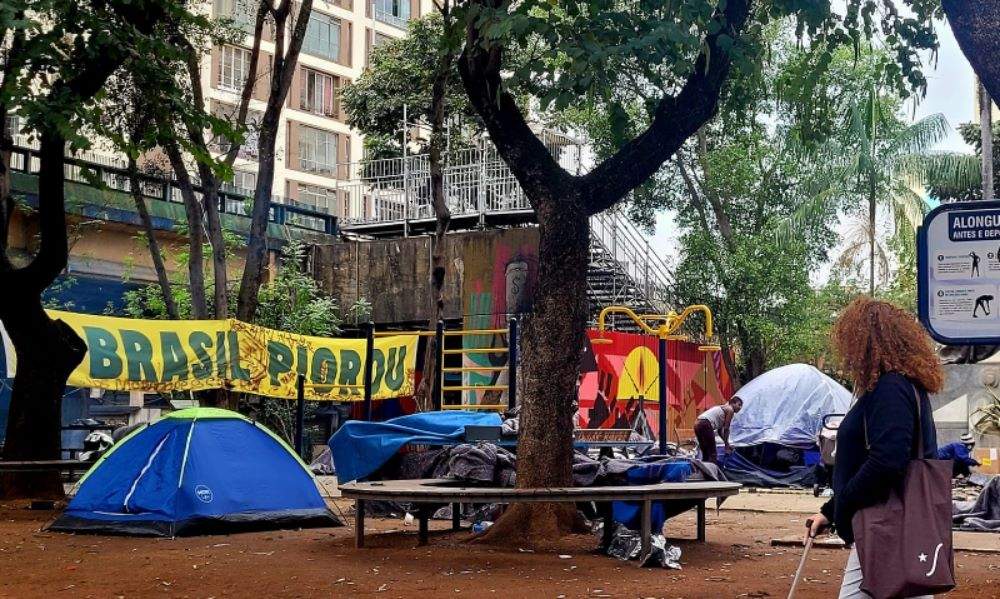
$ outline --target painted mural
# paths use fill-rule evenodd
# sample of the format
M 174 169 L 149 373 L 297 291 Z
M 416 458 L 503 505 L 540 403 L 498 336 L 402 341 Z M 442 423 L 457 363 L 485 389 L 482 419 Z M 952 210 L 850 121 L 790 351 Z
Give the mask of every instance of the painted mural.
M 658 434 L 659 381 L 656 338 L 647 335 L 589 330 L 588 339 L 603 338 L 612 343 L 591 343 L 590 350 L 593 355 L 593 369 L 585 369 L 581 377 L 577 423 L 581 428 L 631 428 L 651 437 Z M 696 343 L 668 341 L 668 438 L 673 441 L 690 437 L 697 415 L 709 407 L 726 401 L 732 394 L 732 385 L 718 352 L 707 353 L 699 351 Z
M 509 318 L 531 311 L 538 270 L 538 237 L 536 228 L 506 230 L 477 243 L 477 252 L 464 252 L 462 271 L 464 314 L 464 328 L 469 329 L 507 329 Z M 463 354 L 463 368 L 484 368 L 484 370 L 464 372 L 461 384 L 467 386 L 500 387 L 507 385 L 507 372 L 508 354 L 504 352 Z M 463 349 L 494 348 L 507 348 L 509 340 L 506 332 L 463 337 Z M 500 389 L 485 390 L 468 390 L 463 393 L 463 404 L 507 404 L 507 391 Z

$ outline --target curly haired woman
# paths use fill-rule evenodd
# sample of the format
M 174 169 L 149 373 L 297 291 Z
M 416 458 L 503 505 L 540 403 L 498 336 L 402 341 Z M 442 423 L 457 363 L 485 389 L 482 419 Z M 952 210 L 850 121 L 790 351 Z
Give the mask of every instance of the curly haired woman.
M 912 315 L 889 303 L 860 297 L 844 309 L 834 326 L 833 343 L 841 361 L 841 368 L 853 379 L 856 401 L 839 426 L 833 485 L 834 495 L 811 520 L 810 537 L 832 525 L 841 538 L 849 545 L 853 544 L 852 518 L 859 509 L 885 502 L 891 489 L 901 482 L 916 444 L 917 401 L 921 401 L 919 430 L 923 437 L 924 457 L 934 458 L 937 450 L 936 431 L 927 394 L 939 391 L 943 383 L 943 373 L 928 335 Z M 851 549 L 840 592 L 840 599 L 851 599 L 869 597 L 860 589 L 863 577 L 856 549 Z M 864 436 L 866 423 L 868 443 Z

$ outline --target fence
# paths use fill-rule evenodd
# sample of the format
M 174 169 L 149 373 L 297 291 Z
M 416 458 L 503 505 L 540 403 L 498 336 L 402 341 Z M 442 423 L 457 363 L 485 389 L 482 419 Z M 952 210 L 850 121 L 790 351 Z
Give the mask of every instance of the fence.
M 64 171 L 66 181 L 128 193 L 132 192 L 131 182 L 126 164 L 115 158 L 87 152 L 80 157 L 67 156 Z M 278 196 L 273 196 L 269 222 L 333 235 L 337 232 L 337 219 L 333 214 Z M 182 203 L 181 191 L 176 181 L 171 178 L 139 174 L 141 193 L 144 198 L 174 203 Z M 40 168 L 40 155 L 37 144 L 19 138 L 11 154 L 11 170 L 36 176 Z M 252 192 L 224 186 L 218 191 L 218 206 L 221 213 L 249 216 L 252 204 Z M 201 198 L 202 188 L 196 185 L 194 189 L 197 197 Z

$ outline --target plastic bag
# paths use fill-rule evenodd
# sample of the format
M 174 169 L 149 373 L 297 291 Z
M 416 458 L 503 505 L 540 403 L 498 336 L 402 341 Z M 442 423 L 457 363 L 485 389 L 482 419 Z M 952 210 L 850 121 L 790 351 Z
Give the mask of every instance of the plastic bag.
M 639 533 L 619 524 L 606 551 L 608 555 L 624 561 L 636 559 L 641 559 L 640 554 L 642 548 L 641 537 Z M 651 536 L 651 546 L 649 554 L 642 559 L 642 567 L 658 566 L 671 569 L 682 569 L 679 562 L 681 555 L 680 548 L 672 545 L 668 546 L 663 535 L 656 534 Z

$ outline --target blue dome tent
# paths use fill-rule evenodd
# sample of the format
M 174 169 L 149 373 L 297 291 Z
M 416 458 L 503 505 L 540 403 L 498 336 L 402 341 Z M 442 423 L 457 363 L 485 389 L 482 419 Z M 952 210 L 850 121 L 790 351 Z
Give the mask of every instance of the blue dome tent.
M 174 412 L 152 424 L 139 428 L 113 446 L 87 473 L 77 485 L 77 492 L 62 515 L 49 527 L 55 531 L 137 535 L 180 536 L 289 528 L 336 526 L 341 524 L 327 508 L 310 471 L 286 444 L 266 428 L 232 411 L 209 408 L 193 408 Z

